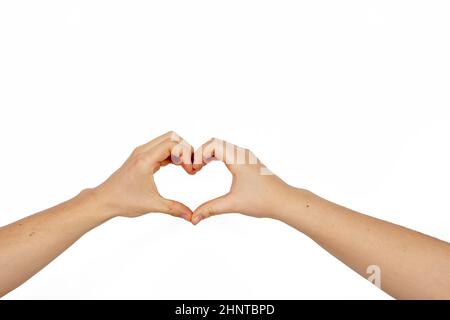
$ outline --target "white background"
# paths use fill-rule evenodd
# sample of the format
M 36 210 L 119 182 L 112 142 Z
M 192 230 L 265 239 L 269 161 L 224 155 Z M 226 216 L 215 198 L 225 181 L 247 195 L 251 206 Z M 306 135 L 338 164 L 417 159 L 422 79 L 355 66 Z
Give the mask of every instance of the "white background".
M 173 129 L 195 146 L 214 136 L 252 149 L 272 171 L 291 184 L 309 189 L 337 203 L 450 241 L 449 165 L 450 109 L 450 5 L 443 1 L 237 1 L 1 1 L 0 11 L 0 226 L 68 199 L 87 187 L 97 186 L 122 163 L 134 147 Z M 8 299 L 51 298 L 184 298 L 256 298 L 339 298 L 384 299 L 389 297 L 320 248 L 303 235 L 280 222 L 234 215 L 212 218 L 195 227 L 179 219 L 156 214 L 136 219 L 117 218 L 89 233 L 37 275 L 4 298 Z M 191 208 L 228 190 L 231 178 L 223 165 L 214 163 L 192 178 L 177 167 L 163 168 L 156 177 L 161 194 L 184 202 Z

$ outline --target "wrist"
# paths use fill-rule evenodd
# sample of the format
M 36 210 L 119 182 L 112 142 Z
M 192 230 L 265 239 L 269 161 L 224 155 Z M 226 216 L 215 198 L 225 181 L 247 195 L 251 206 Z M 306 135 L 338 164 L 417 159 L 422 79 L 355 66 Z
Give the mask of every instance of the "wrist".
M 89 207 L 94 212 L 96 216 L 105 220 L 111 219 L 116 216 L 109 200 L 105 192 L 98 187 L 94 188 L 88 188 L 81 191 L 76 198 L 77 198 L 81 201 L 85 202 Z
M 304 214 L 311 206 L 311 202 L 315 194 L 305 189 L 297 188 L 291 186 L 287 186 L 287 188 L 283 192 L 278 203 L 276 210 L 272 211 L 274 212 L 272 218 L 279 220 L 286 223 L 294 217 L 300 216 Z

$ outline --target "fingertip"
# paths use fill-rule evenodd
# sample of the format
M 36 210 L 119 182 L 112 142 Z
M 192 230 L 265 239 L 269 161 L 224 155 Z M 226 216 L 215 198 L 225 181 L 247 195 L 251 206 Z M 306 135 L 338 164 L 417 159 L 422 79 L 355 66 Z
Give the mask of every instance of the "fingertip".
M 162 211 L 163 212 L 167 213 L 173 216 L 182 218 L 189 222 L 191 221 L 193 213 L 191 209 L 182 203 L 177 201 L 165 199 L 166 206 L 166 210 Z
M 197 225 L 202 219 L 203 221 L 203 216 L 199 215 L 201 214 L 197 214 L 192 216 L 192 221 L 191 221 L 193 225 Z
M 188 174 L 192 175 L 196 173 L 194 169 L 192 164 L 189 164 L 183 163 L 182 168 L 183 166 L 183 168 Z
M 205 207 L 204 205 L 200 205 L 193 211 L 191 221 L 194 224 L 192 225 L 196 225 L 206 218 L 207 216 L 205 212 Z

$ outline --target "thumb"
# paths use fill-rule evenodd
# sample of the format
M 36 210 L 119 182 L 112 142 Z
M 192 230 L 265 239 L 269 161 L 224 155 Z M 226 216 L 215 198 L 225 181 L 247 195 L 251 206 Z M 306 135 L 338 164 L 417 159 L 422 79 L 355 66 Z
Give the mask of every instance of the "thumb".
M 196 209 L 194 211 L 192 216 L 192 220 L 191 220 L 194 225 L 198 224 L 201 220 L 209 217 L 221 214 L 233 212 L 232 207 L 231 194 L 227 194 L 208 201 L 202 204 Z
M 192 218 L 192 210 L 182 203 L 174 200 L 168 199 L 161 197 L 158 202 L 159 202 L 156 209 L 159 212 L 166 213 L 172 216 L 182 218 L 190 222 Z

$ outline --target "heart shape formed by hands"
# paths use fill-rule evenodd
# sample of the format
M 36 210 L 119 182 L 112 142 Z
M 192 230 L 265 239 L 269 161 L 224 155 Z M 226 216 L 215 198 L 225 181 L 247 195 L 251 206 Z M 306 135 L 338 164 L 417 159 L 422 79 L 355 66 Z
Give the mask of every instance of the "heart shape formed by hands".
M 98 195 L 107 203 L 112 215 L 134 217 L 151 212 L 160 212 L 183 218 L 195 225 L 205 218 L 219 214 L 236 212 L 257 217 L 273 217 L 280 203 L 282 191 L 290 187 L 267 169 L 250 150 L 239 147 L 219 139 L 212 138 L 196 150 L 176 133 L 171 131 L 147 143 L 136 148 L 131 155 L 119 169 L 101 185 L 96 188 Z M 158 191 L 153 176 L 161 167 L 170 164 L 180 165 L 189 174 L 197 174 L 205 165 L 214 160 L 222 161 L 231 173 L 233 178 L 230 190 L 227 194 L 203 203 L 193 211 L 180 202 L 162 197 Z
M 205 143 L 194 152 L 192 146 L 175 133 L 172 133 L 172 140 L 178 142 L 171 155 L 171 159 L 172 163 L 180 165 L 190 174 L 194 174 L 201 170 L 205 165 L 214 160 L 222 161 L 233 176 L 231 187 L 228 193 L 217 198 L 207 201 L 194 210 L 191 221 L 194 225 L 199 223 L 202 219 L 219 214 L 236 212 L 254 216 L 271 216 L 278 206 L 277 201 L 269 201 L 271 196 L 276 196 L 280 189 L 284 189 L 289 186 L 276 176 L 262 164 L 260 160 L 249 150 L 219 139 L 213 138 Z M 183 151 L 188 154 L 184 155 Z

